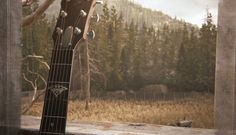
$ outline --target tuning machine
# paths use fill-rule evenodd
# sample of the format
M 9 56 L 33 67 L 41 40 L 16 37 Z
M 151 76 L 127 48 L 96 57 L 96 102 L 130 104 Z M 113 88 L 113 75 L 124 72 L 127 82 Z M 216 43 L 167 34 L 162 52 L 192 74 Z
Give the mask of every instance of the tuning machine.
M 105 4 L 103 3 L 105 2 L 101 0 L 97 0 L 96 3 L 96 4 L 101 5 Z
M 67 14 L 63 9 L 60 13 L 60 16 L 64 18 L 68 15 Z
M 100 15 L 98 14 L 94 15 L 90 18 L 96 21 L 97 22 L 101 21 L 100 20 Z
M 93 40 L 95 38 L 95 34 L 96 35 L 94 30 L 93 30 L 89 32 L 88 31 L 87 36 L 88 38 Z
M 78 35 L 82 33 L 81 29 L 80 29 L 77 27 L 75 27 L 74 32 L 74 34 Z
M 80 16 L 82 17 L 86 17 L 87 15 L 87 13 L 83 10 L 80 11 Z
M 64 32 L 63 31 L 61 28 L 57 27 L 56 29 L 56 33 L 59 35 L 60 35 Z

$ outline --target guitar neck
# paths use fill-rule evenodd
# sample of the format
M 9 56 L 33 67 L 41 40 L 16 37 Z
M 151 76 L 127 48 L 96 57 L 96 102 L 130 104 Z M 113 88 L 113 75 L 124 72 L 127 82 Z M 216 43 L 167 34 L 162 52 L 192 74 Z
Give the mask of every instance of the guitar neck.
M 40 130 L 40 135 L 59 135 L 65 134 L 65 128 L 67 118 L 68 98 L 70 88 L 71 74 L 72 68 L 73 50 L 67 49 L 57 49 L 55 48 L 52 52 L 52 56 L 49 74 L 48 79 L 46 92 L 44 102 L 43 114 L 42 115 Z
M 52 57 L 46 91 L 43 111 L 41 123 L 40 128 L 40 135 L 65 135 L 66 123 L 67 118 L 68 98 L 70 88 L 72 65 L 73 54 L 74 56 L 73 50 L 83 42 L 90 37 L 94 38 L 95 34 L 94 31 L 88 32 L 90 20 L 93 18 L 99 20 L 99 17 L 93 16 L 96 4 L 102 4 L 102 1 L 90 0 L 61 0 L 61 7 L 56 26 L 52 36 L 53 38 L 55 48 L 52 53 Z

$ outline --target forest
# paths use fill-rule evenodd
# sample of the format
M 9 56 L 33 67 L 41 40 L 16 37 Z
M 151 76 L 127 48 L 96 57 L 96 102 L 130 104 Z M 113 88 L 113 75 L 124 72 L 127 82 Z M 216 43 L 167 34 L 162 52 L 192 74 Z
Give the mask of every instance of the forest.
M 161 84 L 165 85 L 170 89 L 174 91 L 193 91 L 214 93 L 215 64 L 216 44 L 217 29 L 215 24 L 213 23 L 211 14 L 208 13 L 200 29 L 196 25 L 191 25 L 183 21 L 176 20 L 175 27 L 170 23 L 166 23 L 157 27 L 150 25 L 152 23 L 143 21 L 141 25 L 134 17 L 127 21 L 124 13 L 120 12 L 113 6 L 108 6 L 108 4 L 103 4 L 102 13 L 100 22 L 91 24 L 92 29 L 96 32 L 96 38 L 90 42 L 90 54 L 93 68 L 92 73 L 92 88 L 102 92 L 121 90 L 132 90 L 136 91 L 148 85 L 157 84 Z M 47 78 L 48 69 L 42 61 L 49 63 L 53 44 L 51 36 L 54 30 L 54 26 L 56 21 L 56 17 L 48 18 L 44 15 L 37 22 L 27 27 L 23 28 L 22 44 L 23 52 L 23 57 L 26 58 L 23 62 L 22 69 L 23 75 L 32 80 L 40 77 L 30 72 L 38 72 L 43 78 Z M 74 71 L 75 75 L 73 81 L 75 87 L 79 87 L 79 69 L 75 66 Z M 32 12 L 38 7 L 37 3 L 30 8 L 25 8 L 23 13 L 28 14 Z M 24 92 L 32 89 L 28 82 L 22 80 Z M 39 89 L 44 87 L 43 79 L 36 79 L 39 85 Z M 33 55 L 42 56 L 40 61 L 28 57 Z

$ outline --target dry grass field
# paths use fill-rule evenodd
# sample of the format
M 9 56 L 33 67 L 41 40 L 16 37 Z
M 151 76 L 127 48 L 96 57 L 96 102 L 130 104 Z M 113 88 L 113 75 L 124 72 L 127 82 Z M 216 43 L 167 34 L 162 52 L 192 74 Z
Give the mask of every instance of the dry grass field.
M 127 100 L 97 99 L 93 99 L 89 111 L 84 111 L 84 106 L 85 106 L 83 101 L 77 100 L 70 101 L 69 110 L 68 114 L 70 120 L 95 121 L 100 121 L 123 122 L 130 122 L 145 123 L 167 125 L 174 125 L 177 121 L 186 119 L 187 120 L 193 120 L 193 127 L 198 128 L 214 128 L 214 118 L 213 114 L 214 108 L 214 99 L 213 95 L 209 95 L 205 94 L 204 95 L 196 94 L 191 98 L 186 97 L 186 98 L 173 101 L 145 101 L 139 100 L 141 101 Z M 26 115 L 41 116 L 43 104 L 43 102 L 41 101 L 35 104 L 27 113 Z M 23 109 L 27 104 L 24 99 Z

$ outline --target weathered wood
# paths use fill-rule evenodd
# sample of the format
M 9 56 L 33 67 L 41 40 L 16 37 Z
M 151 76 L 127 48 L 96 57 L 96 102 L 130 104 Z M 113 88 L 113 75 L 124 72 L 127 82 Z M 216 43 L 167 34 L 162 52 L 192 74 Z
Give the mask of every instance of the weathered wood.
M 0 47 L 1 45 L 0 52 L 0 108 L 0 133 L 6 135 L 15 135 L 20 125 L 20 89 L 21 91 L 20 82 L 20 74 L 21 66 L 20 62 L 21 58 L 20 37 L 21 19 L 21 0 L 1 0 L 0 7 Z
M 71 122 L 68 122 L 67 127 L 67 132 L 71 135 L 123 135 L 215 135 L 216 130 L 204 129 L 200 129 L 182 128 L 166 126 L 162 126 L 149 124 L 143 124 L 123 123 L 99 122 L 90 122 L 75 121 Z M 32 133 L 36 133 L 39 128 L 39 126 L 40 118 L 33 117 L 29 116 L 23 116 L 22 119 L 22 129 L 24 129 L 24 135 L 30 134 L 31 135 L 35 135 Z
M 236 0 L 220 0 L 219 5 L 219 13 L 218 34 L 217 53 L 216 70 L 215 93 L 215 126 L 219 131 L 218 135 L 236 135 L 236 132 L 233 133 L 234 130 L 236 130 L 236 93 L 236 70 L 235 72 L 236 66 L 236 37 Z

